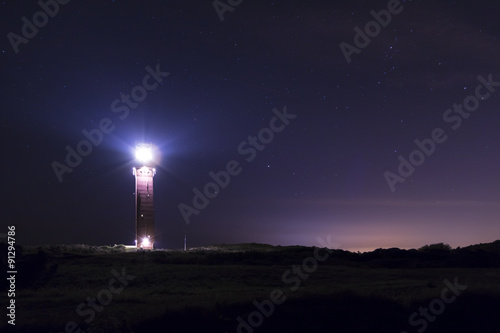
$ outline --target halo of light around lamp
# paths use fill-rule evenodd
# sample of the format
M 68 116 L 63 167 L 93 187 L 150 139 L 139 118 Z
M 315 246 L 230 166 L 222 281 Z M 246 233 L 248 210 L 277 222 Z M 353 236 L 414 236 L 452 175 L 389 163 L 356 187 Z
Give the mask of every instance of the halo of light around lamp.
M 145 164 L 152 161 L 153 159 L 152 149 L 151 146 L 141 145 L 136 147 L 135 156 L 136 160 L 143 164 Z

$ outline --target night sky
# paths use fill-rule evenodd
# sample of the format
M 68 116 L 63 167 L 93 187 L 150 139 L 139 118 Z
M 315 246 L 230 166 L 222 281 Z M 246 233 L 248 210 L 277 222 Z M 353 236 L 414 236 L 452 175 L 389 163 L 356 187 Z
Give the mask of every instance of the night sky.
M 155 218 L 158 248 L 181 248 L 186 231 L 189 247 L 224 243 L 256 242 L 278 245 L 319 245 L 317 238 L 330 236 L 334 247 L 356 251 L 393 247 L 414 248 L 440 241 L 457 247 L 500 239 L 500 130 L 500 42 L 499 3 L 495 1 L 265 1 L 218 1 L 186 1 L 60 1 L 56 8 L 53 0 L 46 0 L 48 16 L 36 1 L 5 1 L 0 3 L 1 59 L 2 212 L 0 233 L 7 233 L 7 225 L 16 225 L 17 242 L 25 245 L 83 243 L 95 245 L 134 244 L 134 146 L 145 141 L 156 145 Z M 188 225 L 178 206 L 193 208 L 194 188 L 203 191 L 213 174 L 227 169 L 228 162 L 234 171 L 227 186 L 211 191 L 208 205 L 189 216 Z M 86 155 L 65 160 L 69 148 Z

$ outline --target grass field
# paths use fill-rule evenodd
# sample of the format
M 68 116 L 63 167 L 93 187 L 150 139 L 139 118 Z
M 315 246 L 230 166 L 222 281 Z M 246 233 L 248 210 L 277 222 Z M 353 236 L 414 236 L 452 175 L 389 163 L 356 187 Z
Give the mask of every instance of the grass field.
M 497 332 L 500 321 L 496 312 L 500 294 L 500 267 L 449 267 L 387 268 L 386 262 L 337 260 L 332 253 L 327 260 L 314 262 L 314 248 L 298 247 L 277 248 L 260 245 L 246 245 L 193 249 L 187 252 L 175 251 L 126 252 L 122 249 L 93 250 L 89 248 L 56 247 L 39 249 L 33 248 L 24 249 L 25 266 L 19 266 L 16 299 L 16 332 L 110 332 L 368 332 L 418 332 L 423 329 L 427 332 Z M 441 310 L 439 300 L 448 280 L 452 285 L 455 279 L 465 287 L 450 304 L 440 301 L 445 307 Z M 432 301 L 438 315 L 429 314 L 429 319 L 422 315 L 416 316 L 412 327 L 409 322 L 410 316 L 421 308 L 429 307 Z M 95 307 L 90 306 L 87 298 L 97 298 Z M 272 296 L 280 295 L 278 304 L 271 303 Z M 446 298 L 452 298 L 453 292 L 445 292 Z M 258 310 L 254 302 L 261 304 L 263 310 Z M 123 284 L 117 276 L 122 276 Z

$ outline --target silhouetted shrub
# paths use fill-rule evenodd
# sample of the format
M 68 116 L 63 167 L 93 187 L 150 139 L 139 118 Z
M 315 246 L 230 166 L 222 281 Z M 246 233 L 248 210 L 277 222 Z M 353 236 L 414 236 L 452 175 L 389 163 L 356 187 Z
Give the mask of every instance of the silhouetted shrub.
M 418 249 L 418 250 L 423 252 L 436 251 L 451 251 L 451 246 L 448 244 L 441 243 L 438 243 L 434 244 L 426 245 Z

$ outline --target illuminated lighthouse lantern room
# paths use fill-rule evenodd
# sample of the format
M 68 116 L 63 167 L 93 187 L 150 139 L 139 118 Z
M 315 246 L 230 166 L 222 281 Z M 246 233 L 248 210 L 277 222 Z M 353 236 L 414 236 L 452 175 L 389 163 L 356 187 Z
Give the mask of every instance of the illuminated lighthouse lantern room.
M 141 144 L 136 147 L 135 157 L 140 166 L 133 168 L 133 173 L 135 177 L 135 201 L 136 215 L 135 219 L 136 229 L 136 240 L 135 240 L 137 248 L 146 249 L 153 249 L 155 240 L 154 235 L 154 204 L 153 180 L 156 170 L 153 166 L 153 150 L 151 144 Z

